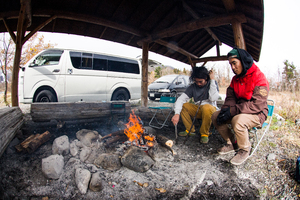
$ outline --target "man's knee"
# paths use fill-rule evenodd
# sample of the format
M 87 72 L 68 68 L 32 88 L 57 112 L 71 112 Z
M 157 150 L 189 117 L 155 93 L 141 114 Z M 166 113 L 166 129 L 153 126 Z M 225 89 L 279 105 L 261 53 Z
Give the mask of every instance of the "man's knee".
M 213 113 L 211 117 L 212 121 L 215 122 L 220 112 L 221 111 L 217 111 Z

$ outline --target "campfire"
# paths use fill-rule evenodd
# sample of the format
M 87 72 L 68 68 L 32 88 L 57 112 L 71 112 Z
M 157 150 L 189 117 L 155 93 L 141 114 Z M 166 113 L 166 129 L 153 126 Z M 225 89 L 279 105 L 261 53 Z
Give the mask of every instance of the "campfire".
M 129 121 L 126 125 L 127 128 L 125 129 L 124 130 L 125 135 L 128 137 L 128 141 L 125 142 L 126 145 L 129 146 L 133 145 L 139 147 L 145 151 L 146 151 L 151 147 L 153 147 L 156 143 L 156 141 L 155 136 L 149 133 L 147 133 L 146 129 L 144 129 L 141 123 L 141 119 L 135 115 L 133 109 L 131 115 L 130 113 Z

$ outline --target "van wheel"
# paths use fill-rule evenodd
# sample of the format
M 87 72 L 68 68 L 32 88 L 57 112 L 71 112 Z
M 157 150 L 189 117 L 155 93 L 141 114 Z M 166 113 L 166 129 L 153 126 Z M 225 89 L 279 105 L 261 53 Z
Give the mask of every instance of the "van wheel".
M 128 92 L 124 89 L 120 89 L 116 91 L 115 91 L 112 96 L 112 100 L 117 101 L 127 101 L 129 100 L 129 96 Z
M 51 91 L 47 90 L 43 90 L 39 92 L 36 96 L 34 100 L 34 102 L 57 102 L 57 100 L 55 96 Z
M 154 97 L 150 97 L 148 98 L 153 101 L 157 98 Z

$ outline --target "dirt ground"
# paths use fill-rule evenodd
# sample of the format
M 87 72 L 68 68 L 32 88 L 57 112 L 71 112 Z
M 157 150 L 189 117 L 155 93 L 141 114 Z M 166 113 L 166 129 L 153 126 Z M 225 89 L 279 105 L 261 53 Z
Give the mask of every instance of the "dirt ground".
M 298 147 L 291 144 L 287 146 L 278 139 L 278 132 L 270 131 L 262 143 L 259 150 L 241 166 L 232 166 L 229 161 L 235 154 L 230 154 L 221 156 L 217 154 L 217 149 L 223 145 L 224 141 L 216 131 L 210 136 L 208 144 L 199 144 L 200 135 L 190 137 L 184 145 L 184 138 L 179 138 L 173 149 L 176 153 L 171 160 L 167 159 L 157 162 L 151 169 L 144 173 L 138 173 L 124 167 L 117 171 L 113 172 L 98 168 L 103 181 L 103 190 L 99 192 L 94 192 L 90 190 L 84 195 L 79 192 L 74 179 L 75 168 L 70 165 L 70 156 L 64 156 L 65 166 L 64 172 L 58 180 L 48 180 L 43 176 L 41 168 L 42 159 L 51 155 L 53 140 L 62 135 L 68 135 L 71 142 L 74 138 L 77 130 L 86 129 L 96 130 L 103 136 L 115 131 L 117 128 L 115 124 L 107 124 L 103 122 L 80 124 L 67 122 L 64 128 L 58 129 L 55 123 L 35 123 L 30 120 L 30 116 L 26 114 L 27 120 L 22 130 L 17 136 L 20 142 L 32 134 L 41 133 L 49 130 L 52 135 L 51 139 L 31 154 L 12 151 L 6 151 L 0 159 L 0 199 L 41 199 L 45 196 L 49 199 L 204 199 L 297 199 L 300 192 L 299 184 L 292 178 L 291 173 L 295 171 L 295 162 L 299 153 Z M 157 133 L 175 140 L 174 127 L 170 126 L 157 131 Z M 183 125 L 179 124 L 178 131 L 183 130 Z M 148 121 L 143 119 L 144 125 L 148 125 Z

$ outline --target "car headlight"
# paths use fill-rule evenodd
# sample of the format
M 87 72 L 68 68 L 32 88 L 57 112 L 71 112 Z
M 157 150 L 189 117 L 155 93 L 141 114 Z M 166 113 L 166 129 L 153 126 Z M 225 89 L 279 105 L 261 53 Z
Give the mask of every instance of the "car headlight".
M 159 89 L 158 92 L 163 93 L 167 93 L 171 91 L 168 89 Z

